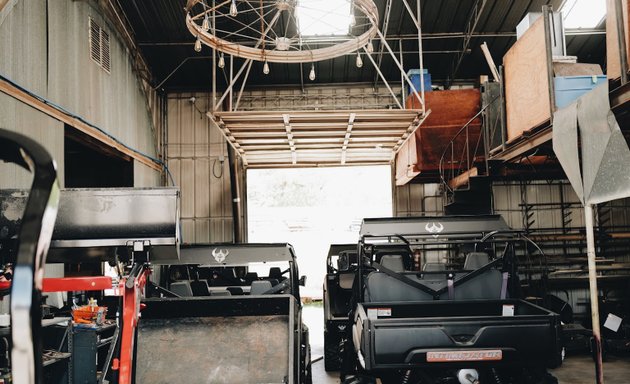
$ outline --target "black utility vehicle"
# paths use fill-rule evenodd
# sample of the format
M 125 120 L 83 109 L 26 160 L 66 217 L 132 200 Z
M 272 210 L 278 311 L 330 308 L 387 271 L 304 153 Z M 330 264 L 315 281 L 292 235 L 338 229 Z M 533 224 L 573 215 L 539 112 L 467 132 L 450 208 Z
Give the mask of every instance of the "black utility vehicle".
M 341 366 L 341 359 L 339 354 L 340 342 L 347 333 L 350 325 L 349 315 L 352 308 L 353 283 L 356 277 L 357 265 L 357 244 L 332 244 L 329 249 L 327 260 L 327 272 L 323 287 L 324 319 L 324 347 L 325 351 L 324 362 L 326 371 L 338 371 Z M 408 246 L 404 244 L 387 244 L 377 246 L 375 250 L 377 259 L 386 256 L 401 257 L 408 269 L 412 266 L 411 252 Z
M 527 257 L 528 249 L 537 247 L 521 233 L 510 229 L 499 215 L 365 219 L 361 228 L 355 279 L 350 318 L 352 324 L 342 342 L 342 377 L 345 383 L 372 383 L 379 377 L 383 383 L 556 383 L 555 379 L 545 369 L 561 365 L 561 324 L 559 315 L 521 299 L 517 269 L 519 258 Z M 420 270 L 409 268 L 409 263 L 400 255 L 379 255 L 379 248 L 391 243 L 407 245 L 424 260 Z
M 139 322 L 136 370 L 136 383 L 170 383 L 174 382 L 197 383 L 311 383 L 310 347 L 308 329 L 302 322 L 302 308 L 298 286 L 304 283 L 304 277 L 299 278 L 294 249 L 288 244 L 216 244 L 180 248 L 180 262 L 162 268 L 166 281 L 166 289 L 152 290 L 162 296 L 143 300 L 146 307 Z

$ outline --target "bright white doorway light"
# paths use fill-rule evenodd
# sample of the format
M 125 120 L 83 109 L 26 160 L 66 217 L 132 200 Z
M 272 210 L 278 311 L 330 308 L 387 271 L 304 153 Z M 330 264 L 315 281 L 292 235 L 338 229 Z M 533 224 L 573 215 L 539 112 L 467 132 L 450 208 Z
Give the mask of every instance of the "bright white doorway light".
M 606 15 L 606 4 L 605 0 L 566 0 L 560 10 L 563 14 L 564 20 L 564 27 L 573 29 L 582 28 L 596 28 Z
M 392 199 L 391 166 L 382 166 L 287 169 L 250 169 L 247 173 L 247 198 L 248 242 L 290 242 L 296 251 L 300 273 L 307 276 L 306 287 L 301 288 L 302 296 L 307 297 L 321 298 L 327 252 L 331 243 L 357 243 L 361 220 L 366 217 L 392 217 Z
M 350 0 L 299 0 L 296 10 L 301 36 L 328 35 L 347 35 L 352 21 Z

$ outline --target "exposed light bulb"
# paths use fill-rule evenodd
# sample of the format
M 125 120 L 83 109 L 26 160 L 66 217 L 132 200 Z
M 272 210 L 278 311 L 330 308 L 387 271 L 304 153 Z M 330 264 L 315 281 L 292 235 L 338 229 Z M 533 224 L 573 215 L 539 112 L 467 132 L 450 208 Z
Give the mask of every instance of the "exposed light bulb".
M 369 41 L 366 48 L 367 52 L 371 54 L 374 50 L 374 46 L 373 45 L 372 40 L 369 40 Z
M 194 45 L 194 49 L 196 52 L 200 52 L 202 50 L 202 46 L 201 41 L 198 37 Z
M 355 16 L 353 12 L 351 12 L 350 17 L 350 27 L 354 27 L 356 24 L 356 20 Z
M 201 27 L 203 31 L 207 32 L 209 29 L 209 18 L 207 14 L 206 14 L 204 18 L 202 23 L 202 27 Z
M 238 11 L 235 0 L 232 0 L 232 2 L 230 8 L 230 16 L 235 17 L 237 16 L 238 12 Z
M 314 69 L 314 64 L 312 64 L 309 74 L 309 79 L 312 81 L 314 81 L 316 77 L 315 68 Z
M 270 73 L 270 68 L 267 61 L 265 60 L 263 67 L 263 73 L 266 75 Z
M 361 56 L 362 55 L 358 52 L 357 51 L 356 65 L 359 69 L 360 68 L 363 66 L 363 62 Z
M 221 53 L 218 60 L 218 67 L 220 68 L 224 68 L 225 66 L 225 62 L 224 55 L 225 54 Z

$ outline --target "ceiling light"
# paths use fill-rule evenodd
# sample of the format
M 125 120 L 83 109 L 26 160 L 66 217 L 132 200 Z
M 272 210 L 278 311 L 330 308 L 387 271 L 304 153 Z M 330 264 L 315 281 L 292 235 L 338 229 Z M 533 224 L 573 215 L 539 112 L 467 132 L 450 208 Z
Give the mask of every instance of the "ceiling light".
M 232 0 L 232 2 L 230 8 L 230 16 L 235 17 L 238 15 L 238 11 L 235 0 Z
M 203 20 L 202 25 L 202 30 L 206 32 L 209 30 L 209 18 L 207 14 L 206 14 Z
M 263 73 L 266 75 L 270 73 L 270 68 L 268 62 L 265 60 L 263 67 Z
M 374 47 L 371 39 L 368 43 L 366 48 L 367 52 L 371 54 L 374 50 Z
M 198 37 L 194 45 L 194 49 L 196 52 L 200 52 L 202 48 L 201 40 Z
M 606 14 L 606 4 L 605 0 L 567 0 L 561 8 L 560 10 L 563 14 L 564 23 L 564 27 L 572 29 L 579 28 L 596 28 L 602 21 Z
M 351 9 L 349 0 L 300 0 L 295 10 L 301 36 L 326 35 L 347 35 L 351 21 Z
M 356 66 L 359 68 L 361 68 L 363 65 L 363 63 L 360 52 L 357 52 L 356 62 Z
M 218 67 L 220 68 L 224 68 L 225 66 L 224 54 L 222 53 L 221 53 L 218 60 Z
M 312 82 L 313 81 L 316 79 L 316 75 L 315 71 L 314 64 L 312 64 L 309 74 L 309 78 Z

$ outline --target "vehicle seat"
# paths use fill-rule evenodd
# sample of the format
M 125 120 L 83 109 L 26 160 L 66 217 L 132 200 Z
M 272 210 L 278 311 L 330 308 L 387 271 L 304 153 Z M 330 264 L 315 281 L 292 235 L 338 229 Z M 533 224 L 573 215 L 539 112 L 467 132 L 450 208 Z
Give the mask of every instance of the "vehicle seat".
M 272 285 L 270 281 L 263 280 L 265 281 L 256 281 L 252 282 L 250 291 L 250 295 L 260 295 L 266 292 L 272 288 Z
M 211 296 L 231 296 L 231 292 L 230 292 L 227 290 L 214 290 L 211 292 Z
M 384 267 L 389 269 L 395 272 L 402 272 L 405 270 L 403 258 L 401 255 L 383 255 L 380 260 L 380 264 Z
M 372 272 L 366 277 L 365 300 L 368 302 L 378 302 L 433 301 L 433 296 L 419 289 L 413 287 L 387 275 L 382 272 Z M 444 281 L 426 281 L 418 279 L 415 274 L 406 276 L 436 290 L 446 285 Z
M 422 270 L 425 271 L 429 272 L 444 271 L 446 270 L 446 265 L 442 263 L 425 263 Z
M 204 280 L 196 280 L 190 282 L 190 286 L 193 296 L 206 296 L 210 295 L 208 285 L 206 281 Z
M 240 287 L 226 287 L 227 291 L 231 293 L 231 295 L 243 295 L 244 293 L 243 289 Z
M 247 285 L 251 285 L 252 282 L 258 280 L 258 274 L 255 272 L 247 272 L 244 279 L 247 284 Z
M 355 273 L 340 273 L 339 276 L 339 287 L 342 289 L 347 290 L 351 290 L 353 286 L 353 284 L 355 277 Z
M 286 279 L 287 278 L 283 276 L 282 273 L 281 269 L 278 267 L 271 267 L 269 271 L 269 278 L 271 279 L 275 279 L 278 281 L 282 281 Z
M 502 273 L 498 269 L 492 268 L 479 275 L 474 278 L 456 286 L 454 290 L 454 298 L 457 300 L 483 299 L 500 299 L 503 279 Z M 490 259 L 488 254 L 484 252 L 471 252 L 466 257 L 464 265 L 464 270 L 475 270 L 480 268 L 489 263 Z
M 184 280 L 185 281 L 180 281 L 174 282 L 170 284 L 170 291 L 182 297 L 188 297 L 193 296 L 193 294 L 190 281 Z

